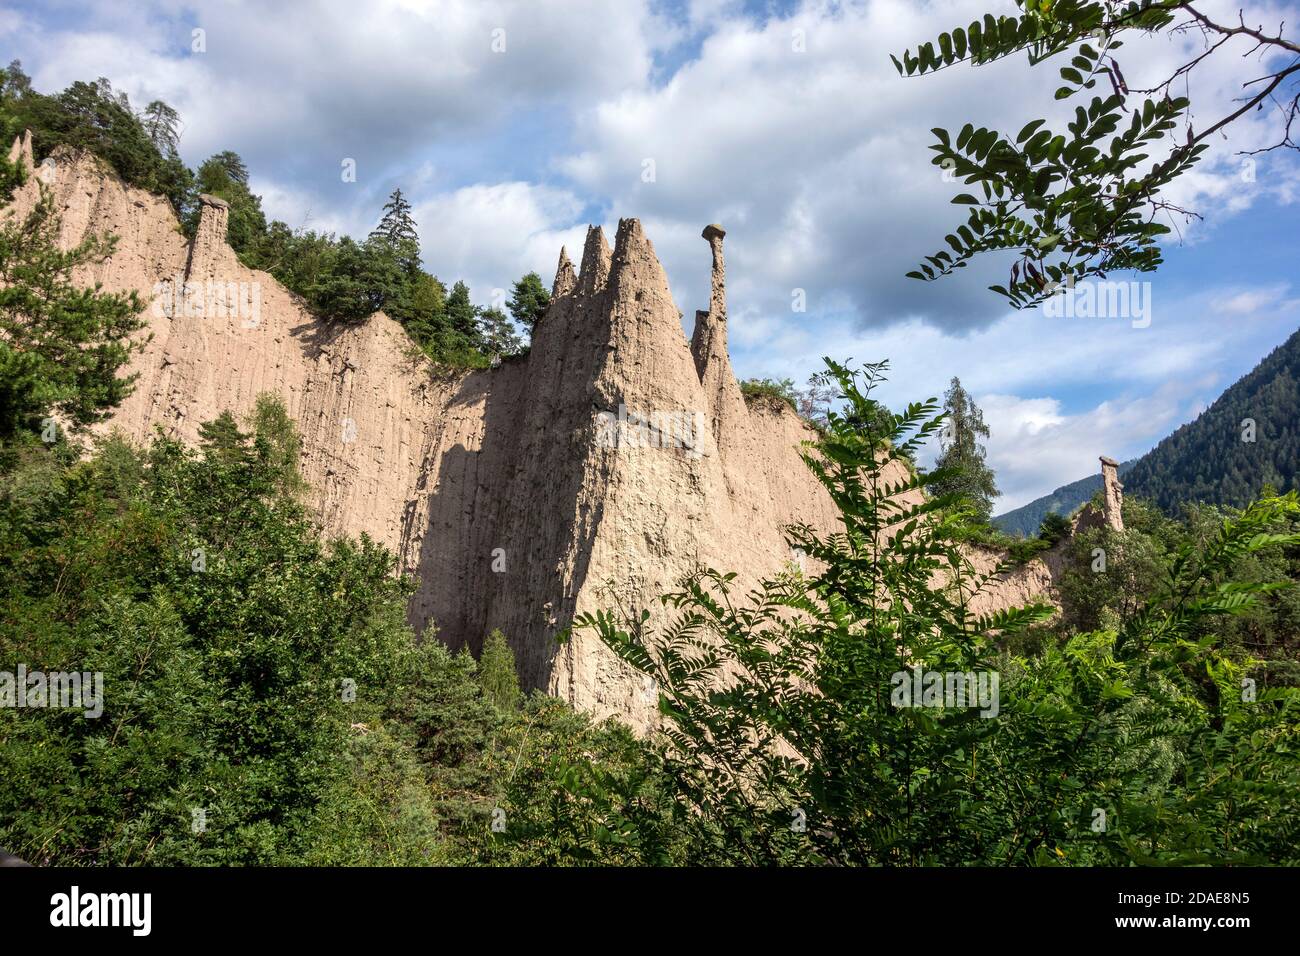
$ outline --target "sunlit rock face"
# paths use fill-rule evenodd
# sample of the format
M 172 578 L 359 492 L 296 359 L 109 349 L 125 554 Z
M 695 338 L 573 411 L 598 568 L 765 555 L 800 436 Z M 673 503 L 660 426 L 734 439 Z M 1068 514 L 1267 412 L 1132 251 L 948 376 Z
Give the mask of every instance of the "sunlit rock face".
M 530 353 L 481 372 L 438 369 L 417 352 L 399 325 L 380 312 L 356 325 L 324 322 L 270 276 L 244 267 L 226 242 L 226 203 L 202 196 L 196 238 L 187 241 L 167 200 L 127 185 L 90 154 L 60 150 L 16 191 L 5 218 L 30 212 L 43 186 L 53 192 L 65 247 L 98 232 L 119 237 L 111 259 L 78 273 L 76 281 L 141 294 L 150 339 L 129 370 L 139 375 L 134 390 L 103 427 L 144 444 L 158 427 L 168 435 L 196 444 L 199 425 L 228 409 L 242 417 L 264 391 L 281 395 L 303 438 L 302 470 L 325 535 L 368 535 L 396 553 L 400 568 L 418 582 L 408 618 L 420 632 L 433 623 L 441 640 L 478 651 L 485 634 L 499 627 L 513 644 L 523 680 L 600 716 L 615 715 L 644 730 L 657 720 L 655 694 L 594 638 L 580 632 L 564 645 L 555 640 L 577 613 L 611 607 L 659 609 L 658 598 L 699 565 L 738 573 L 737 587 L 747 589 L 793 560 L 782 529 L 798 521 L 829 531 L 838 524 L 832 502 L 799 458 L 800 443 L 816 434 L 783 402 L 745 402 L 728 359 L 722 227 L 710 224 L 703 232 L 714 264 L 711 297 L 687 342 L 664 270 L 638 219 L 621 220 L 612 250 L 600 227 L 590 228 L 577 272 L 562 249 L 551 304 L 534 331 Z M 999 583 L 972 605 L 981 612 L 1051 591 L 1052 568 L 1036 560 Z M 30 137 L 16 140 L 10 157 L 33 169 Z

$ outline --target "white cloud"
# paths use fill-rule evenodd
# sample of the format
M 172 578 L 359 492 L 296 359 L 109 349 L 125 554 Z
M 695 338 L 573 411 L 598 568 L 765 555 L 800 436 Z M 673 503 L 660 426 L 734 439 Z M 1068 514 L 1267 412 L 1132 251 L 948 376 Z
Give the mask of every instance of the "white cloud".
M 1110 399 L 1075 415 L 1061 415 L 1059 401 L 1043 398 L 1022 399 L 1013 395 L 995 394 L 976 397 L 991 433 L 1000 437 L 988 443 L 988 462 L 995 472 L 1001 493 L 995 509 L 999 513 L 1015 508 L 1066 483 L 1096 472 L 1100 454 L 1125 459 L 1145 450 L 1189 417 L 1188 395 L 1214 385 L 1213 378 L 1168 383 L 1149 396 Z
M 367 3 L 248 4 L 227 0 L 182 5 L 153 0 L 136 4 L 68 5 L 55 13 L 0 14 L 0 46 L 24 59 L 41 90 L 105 74 L 138 104 L 162 97 L 180 110 L 186 123 L 181 149 L 191 165 L 226 147 L 244 155 L 269 213 L 297 226 L 365 235 L 391 187 L 401 185 L 414 203 L 426 265 L 448 282 L 464 277 L 480 303 L 530 269 L 549 281 L 562 242 L 578 260 L 585 220 L 640 216 L 667 269 L 679 307 L 688 316 L 707 301 L 710 258 L 699 229 L 713 220 L 726 225 L 732 350 L 740 374 L 804 379 L 824 356 L 893 360 L 893 378 L 881 397 L 895 403 L 942 393 L 953 374 L 990 403 L 990 452 L 1009 500 L 1039 494 L 1094 470 L 1096 454 L 1127 455 L 1251 365 L 1295 328 L 1296 297 L 1275 275 L 1204 278 L 1201 287 L 1155 275 L 1152 328 L 1009 312 L 984 286 L 1003 277 L 1004 264 L 983 262 L 940 282 L 925 285 L 902 277 L 964 217 L 948 200 L 959 189 L 929 163 L 930 127 L 958 128 L 966 120 L 1011 132 L 1034 116 L 1062 116 L 1051 64 L 1031 68 L 1022 58 L 901 80 L 887 57 L 984 13 L 981 0 L 806 2 L 758 17 L 741 0 L 690 0 L 685 5 L 591 0 Z M 1234 214 L 1267 215 L 1300 197 L 1300 164 L 1279 152 L 1258 157 L 1251 177 L 1236 151 L 1269 145 L 1270 115 L 1245 116 L 1168 195 L 1172 201 L 1205 214 L 1205 221 L 1174 221 L 1187 241 L 1213 241 L 1215 225 Z M 1190 89 L 1199 125 L 1223 114 L 1259 65 L 1231 47 L 1196 69 Z M 1169 75 L 1199 37 L 1128 39 L 1121 58 L 1130 87 L 1145 86 Z M 1247 22 L 1297 22 L 1296 4 L 1252 4 Z M 359 182 L 340 182 L 342 157 L 357 159 Z M 207 52 L 190 54 L 191 29 L 206 30 Z M 1207 0 L 1213 14 L 1235 21 L 1236 5 Z M 1192 393 L 1162 391 L 1171 381 L 1199 383 Z M 790 310 L 795 289 L 806 295 L 808 312 Z M 491 51 L 495 29 L 504 29 L 505 53 Z M 644 159 L 655 160 L 655 181 L 642 181 Z
M 74 80 L 106 75 L 138 102 L 160 96 L 179 109 L 189 124 L 182 144 L 191 163 L 223 148 L 235 148 L 256 168 L 264 163 L 282 175 L 336 177 L 338 157 L 353 156 L 367 175 L 415 164 L 414 157 L 432 142 L 449 141 L 487 130 L 513 113 L 567 102 L 570 97 L 599 97 L 642 80 L 649 70 L 656 22 L 639 1 L 608 5 L 595 0 L 561 0 L 544 6 L 520 0 L 436 4 L 376 0 L 360 8 L 355 3 L 257 4 L 217 0 L 193 7 L 161 2 L 87 9 L 64 29 L 32 27 L 21 36 L 25 55 L 39 61 L 38 86 L 58 89 Z M 191 29 L 204 29 L 205 51 L 191 53 Z M 504 43 L 503 53 L 492 50 L 495 37 Z
M 899 79 L 887 56 L 979 15 L 987 5 L 968 0 L 923 5 L 887 0 L 863 4 L 808 2 L 788 14 L 759 22 L 736 18 L 718 25 L 698 54 L 662 86 L 623 90 L 578 112 L 577 150 L 560 164 L 564 171 L 623 215 L 637 215 L 687 242 L 660 243 L 669 271 L 684 292 L 683 310 L 700 297 L 707 278 L 691 234 L 709 220 L 728 226 L 733 298 L 768 314 L 787 308 L 790 288 L 806 288 L 813 315 L 849 304 L 865 325 L 879 327 L 913 316 L 924 316 L 954 331 L 996 320 L 1003 310 L 985 285 L 1002 279 L 1005 264 L 986 259 L 941 282 L 923 285 L 903 277 L 924 255 L 944 247 L 942 236 L 963 218 L 948 201 L 957 190 L 928 163 L 931 126 L 955 129 L 966 119 L 1010 132 L 1033 116 L 1068 116 L 1052 97 L 1056 70 L 1049 64 L 1031 69 L 1020 57 L 975 69 L 963 67 L 922 78 Z M 1173 220 L 1180 236 L 1198 239 L 1212 223 L 1270 197 L 1294 196 L 1294 164 L 1288 159 L 1263 160 L 1255 181 L 1245 182 L 1237 150 L 1262 146 L 1277 126 L 1262 113 L 1248 117 L 1169 193 L 1172 202 L 1207 215 L 1206 222 Z M 1232 44 L 1193 73 L 1191 88 L 1200 124 L 1231 111 L 1242 81 L 1253 76 Z M 1172 39 L 1131 37 L 1120 55 L 1131 85 L 1136 87 L 1168 77 L 1200 42 L 1194 31 Z M 1255 7 L 1262 23 L 1285 19 L 1286 6 Z M 653 184 L 640 179 L 643 160 L 654 159 L 657 175 Z M 806 33 L 806 52 L 797 52 L 791 42 L 795 28 Z
M 1262 288 L 1235 290 L 1218 295 L 1211 300 L 1212 307 L 1218 312 L 1230 315 L 1250 315 L 1266 308 L 1274 307 L 1282 303 L 1289 288 L 1289 283 L 1276 283 Z
M 511 182 L 488 185 L 475 185 L 438 196 L 414 207 L 413 214 L 420 226 L 423 258 L 447 283 L 458 277 L 466 281 L 476 302 L 489 303 L 494 289 L 509 289 L 512 282 L 528 271 L 537 271 L 549 288 L 561 245 L 566 245 L 575 263 L 580 257 L 586 227 L 575 223 L 583 208 L 579 199 L 568 191 L 521 182 Z

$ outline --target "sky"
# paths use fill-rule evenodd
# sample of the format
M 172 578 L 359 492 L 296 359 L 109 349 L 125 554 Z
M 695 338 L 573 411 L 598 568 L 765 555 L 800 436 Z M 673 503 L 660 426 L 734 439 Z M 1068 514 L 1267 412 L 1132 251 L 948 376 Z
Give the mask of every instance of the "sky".
M 828 357 L 891 363 L 881 400 L 894 406 L 939 395 L 957 375 L 984 412 L 1002 512 L 1098 470 L 1098 455 L 1135 458 L 1198 413 L 1292 333 L 1300 322 L 1300 161 L 1280 150 L 1246 161 L 1240 152 L 1270 144 L 1277 117 L 1268 110 L 1235 123 L 1168 196 L 1199 218 L 1177 218 L 1158 273 L 1109 277 L 1141 283 L 1142 320 L 1012 310 L 986 286 L 1005 280 L 1006 262 L 983 261 L 936 283 L 905 278 L 965 216 L 949 199 L 963 189 L 930 163 L 931 127 L 959 129 L 966 121 L 1011 133 L 1035 117 L 1069 118 L 1052 96 L 1056 68 L 1016 59 L 900 79 L 888 57 L 986 13 L 1014 14 L 1012 0 L 740 2 L 736 0 L 513 0 L 320 2 L 74 2 L 0 3 L 0 57 L 19 60 L 43 93 L 104 75 L 137 106 L 162 98 L 183 116 L 182 156 L 191 167 L 224 148 L 241 153 L 268 214 L 293 226 L 364 236 L 395 186 L 412 199 L 426 267 L 448 283 L 463 278 L 482 305 L 530 270 L 550 282 L 562 243 L 577 260 L 587 223 L 603 224 L 611 240 L 619 217 L 640 217 L 665 266 L 678 306 L 687 318 L 707 305 L 710 255 L 699 230 L 710 221 L 725 225 L 731 352 L 738 376 L 804 380 Z M 1231 45 L 1193 72 L 1184 91 L 1205 123 L 1223 114 L 1262 65 Z M 1131 88 L 1153 85 L 1201 48 L 1198 36 L 1130 39 L 1119 58 Z M 1246 21 L 1268 25 L 1300 22 L 1295 3 L 1247 4 Z M 1235 20 L 1237 5 L 1211 1 L 1204 9 Z

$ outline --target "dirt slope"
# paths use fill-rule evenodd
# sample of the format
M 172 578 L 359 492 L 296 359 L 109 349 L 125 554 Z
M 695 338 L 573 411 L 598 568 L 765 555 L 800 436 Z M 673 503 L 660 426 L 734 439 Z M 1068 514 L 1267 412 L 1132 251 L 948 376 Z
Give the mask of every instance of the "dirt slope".
M 245 268 L 225 242 L 227 209 L 221 200 L 204 197 L 196 240 L 188 244 L 167 201 L 124 184 L 90 155 L 59 152 L 16 195 L 3 216 L 23 215 L 37 201 L 41 181 L 53 192 L 67 246 L 92 233 L 112 233 L 120 239 L 112 258 L 77 279 L 142 294 L 152 341 L 132 365 L 140 380 L 108 424 L 143 442 L 155 429 L 194 443 L 199 425 L 227 409 L 243 416 L 263 391 L 281 395 L 303 434 L 303 470 L 326 534 L 369 534 L 394 550 L 419 585 L 409 615 L 417 629 L 435 621 L 443 641 L 476 650 L 492 627 L 502 628 L 515 648 L 524 680 L 601 715 L 613 714 L 643 728 L 654 719 L 654 695 L 597 642 L 581 634 L 562 647 L 554 639 L 577 612 L 610 606 L 614 595 L 628 608 L 650 607 L 682 574 L 701 564 L 737 572 L 748 587 L 792 559 L 780 529 L 795 520 L 828 529 L 836 516 L 831 502 L 797 456 L 799 443 L 814 434 L 790 409 L 773 403 L 745 404 L 728 359 L 721 227 L 705 229 L 715 269 L 711 300 L 688 343 L 662 267 L 638 219 L 621 220 L 612 250 L 599 227 L 590 228 L 577 274 L 562 250 L 552 305 L 537 327 L 529 355 L 487 371 L 446 373 L 415 353 L 400 326 L 381 313 L 353 327 L 324 323 L 268 275 Z M 979 603 L 986 609 L 1050 590 L 1052 574 L 1036 561 Z M 17 141 L 12 154 L 30 164 L 30 142 Z

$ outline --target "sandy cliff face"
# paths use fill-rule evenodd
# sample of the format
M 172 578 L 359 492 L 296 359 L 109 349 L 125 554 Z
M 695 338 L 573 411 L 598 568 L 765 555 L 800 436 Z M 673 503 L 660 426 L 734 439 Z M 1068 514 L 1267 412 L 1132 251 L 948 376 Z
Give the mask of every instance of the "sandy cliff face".
M 147 303 L 149 345 L 133 362 L 140 380 L 108 424 L 143 442 L 155 428 L 194 443 L 199 425 L 227 409 L 245 415 L 263 391 L 281 395 L 303 433 L 302 467 L 327 534 L 367 534 L 393 549 L 419 584 L 409 614 L 417 629 L 434 622 L 445 641 L 477 650 L 487 632 L 498 626 L 512 641 L 525 681 L 599 714 L 614 714 L 644 728 L 654 719 L 654 696 L 594 639 L 580 634 L 562 647 L 554 639 L 576 613 L 610 606 L 614 594 L 628 608 L 649 607 L 685 573 L 701 564 L 738 572 L 742 586 L 751 586 L 792 559 L 780 528 L 796 520 L 827 529 L 836 521 L 833 505 L 798 457 L 799 443 L 814 434 L 788 407 L 744 402 L 728 360 L 721 227 L 705 229 L 715 268 L 710 308 L 697 313 L 692 342 L 683 333 L 666 276 L 638 220 L 621 220 L 612 250 L 598 227 L 590 229 L 578 273 L 562 250 L 551 307 L 536 328 L 530 354 L 486 371 L 446 374 L 415 353 L 401 328 L 381 313 L 354 327 L 324 323 L 268 275 L 245 268 L 225 242 L 227 209 L 221 200 L 204 197 L 196 239 L 188 244 L 167 201 L 125 185 L 87 154 L 60 153 L 16 194 L 4 216 L 24 215 L 37 200 L 43 180 L 62 216 L 62 242 L 72 245 L 91 233 L 113 232 L 120 240 L 112 259 L 77 278 L 115 290 L 137 290 Z M 1050 588 L 1050 568 L 1036 561 L 983 601 L 994 606 Z M 30 145 L 19 141 L 12 154 L 30 164 Z

